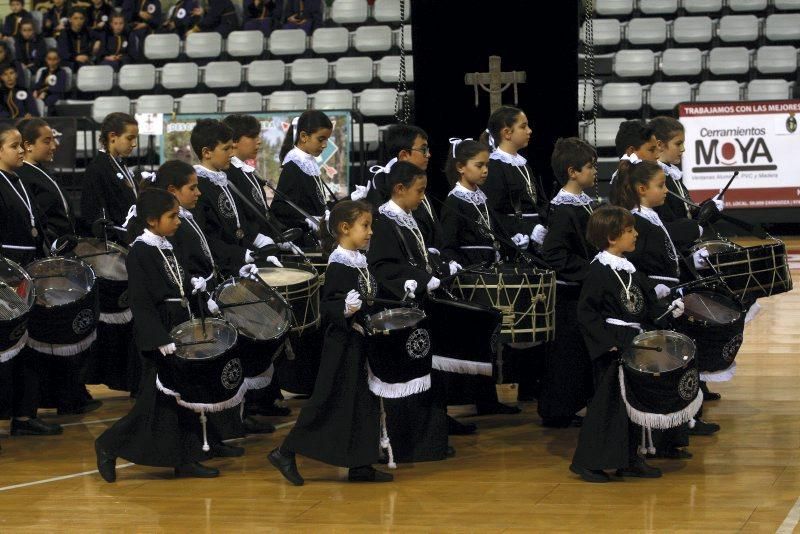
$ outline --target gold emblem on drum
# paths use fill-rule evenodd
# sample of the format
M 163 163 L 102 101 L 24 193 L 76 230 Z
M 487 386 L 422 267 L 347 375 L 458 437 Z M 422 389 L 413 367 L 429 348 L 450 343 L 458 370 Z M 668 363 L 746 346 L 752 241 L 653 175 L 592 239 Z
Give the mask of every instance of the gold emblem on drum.
M 220 212 L 223 217 L 231 219 L 235 219 L 236 216 L 233 207 L 229 198 L 223 193 L 219 195 L 218 200 L 218 208 Z
M 697 395 L 699 387 L 699 380 L 698 371 L 695 369 L 690 369 L 682 376 L 678 386 L 678 391 L 681 398 L 686 401 L 692 401 Z
M 72 323 L 73 332 L 77 335 L 82 335 L 88 333 L 95 325 L 95 319 L 93 309 L 82 309 L 75 317 Z
M 411 333 L 406 343 L 406 349 L 409 356 L 414 359 L 417 359 L 425 357 L 429 354 L 431 344 L 430 339 L 430 335 L 427 330 L 420 328 Z
M 238 388 L 241 384 L 243 374 L 241 362 L 239 358 L 235 358 L 226 363 L 221 374 L 221 381 L 223 386 L 229 390 Z
M 725 344 L 722 350 L 722 357 L 727 363 L 732 363 L 736 356 L 743 342 L 743 338 L 742 334 L 738 334 L 735 336 Z

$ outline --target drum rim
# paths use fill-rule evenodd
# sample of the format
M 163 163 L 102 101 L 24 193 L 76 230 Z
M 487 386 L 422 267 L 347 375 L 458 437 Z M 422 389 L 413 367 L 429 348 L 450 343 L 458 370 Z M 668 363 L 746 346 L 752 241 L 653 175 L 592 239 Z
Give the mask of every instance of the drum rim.
M 228 321 L 225 319 L 214 317 L 207 317 L 203 320 L 207 323 L 217 324 L 231 329 L 234 335 L 232 344 L 223 352 L 215 356 L 203 358 L 183 358 L 180 354 L 180 346 L 173 355 L 185 361 L 201 361 L 203 362 L 212 361 L 222 356 L 235 347 L 238 341 L 238 329 Z M 180 323 L 171 329 L 169 333 L 171 339 L 175 342 L 178 342 L 173 335 L 173 332 L 187 325 L 194 327 L 196 325 L 200 325 L 203 319 L 195 318 Z
M 274 285 L 269 283 L 261 278 L 270 288 L 281 287 L 289 288 L 295 286 L 319 284 L 319 273 L 316 268 L 311 263 L 282 262 L 283 267 L 271 266 L 258 267 L 259 277 L 261 277 L 262 270 L 294 269 L 303 271 L 313 274 L 312 278 L 303 281 L 290 284 L 278 284 Z
M 79 264 L 89 271 L 91 275 L 91 284 L 89 290 L 80 298 L 85 298 L 93 293 L 97 291 L 97 277 L 91 265 L 83 261 L 76 258 L 71 258 L 60 256 L 54 256 L 50 257 L 44 258 L 28 263 L 26 266 L 26 272 L 31 265 L 40 264 L 57 261 L 64 261 Z M 48 309 L 53 309 L 65 306 L 69 306 L 81 299 L 76 299 L 76 300 L 68 303 L 51 306 L 45 306 L 37 305 L 34 299 L 34 303 L 31 309 L 37 306 Z M 31 275 L 31 278 L 33 282 L 33 291 L 35 297 L 36 295 L 36 284 Z
M 634 337 L 630 345 L 620 356 L 620 360 L 622 364 L 626 369 L 636 373 L 653 376 L 669 373 L 677 370 L 686 368 L 693 361 L 697 361 L 697 345 L 694 339 L 683 333 L 672 330 L 656 329 L 658 330 L 649 330 L 641 333 Z M 693 348 L 692 355 L 680 366 L 666 371 L 650 372 L 635 368 L 628 364 L 626 357 L 631 351 L 636 339 L 648 334 L 655 335 L 663 335 L 666 337 L 673 337 L 684 338 L 684 341 L 688 341 Z
M 13 321 L 24 315 L 32 310 L 35 304 L 35 292 L 36 288 L 33 279 L 27 271 L 18 263 L 5 256 L 0 255 L 0 259 L 8 263 L 12 267 L 16 269 L 29 284 L 29 289 L 26 301 L 28 308 L 24 313 L 13 319 L 9 319 Z
M 709 326 L 721 327 L 733 325 L 744 317 L 745 311 L 739 302 L 733 298 L 721 293 L 707 289 L 699 289 L 697 290 L 690 290 L 684 295 L 684 299 L 688 295 L 701 293 L 714 295 L 722 299 L 726 300 L 735 305 L 735 309 L 739 313 L 739 317 L 729 323 L 719 323 L 713 322 L 703 319 L 692 318 L 691 321 L 698 324 Z M 689 310 L 686 310 L 684 314 L 685 320 L 689 321 Z
M 730 252 L 736 252 L 746 247 L 744 247 L 724 238 L 720 238 L 717 239 L 700 240 L 694 243 L 692 247 L 689 249 L 692 253 L 697 251 L 708 245 L 710 243 L 723 243 L 733 248 L 733 250 L 713 254 L 724 254 Z
M 76 247 L 82 243 L 101 244 L 105 245 L 106 244 L 111 248 L 116 249 L 113 251 L 108 251 L 109 254 L 116 252 L 122 255 L 127 256 L 129 252 L 129 249 L 115 242 L 109 240 L 107 241 L 99 238 L 89 237 L 83 237 L 78 239 Z M 70 254 L 74 254 L 75 248 L 68 253 L 63 257 L 67 257 L 82 260 L 82 257 L 76 254 L 74 256 L 70 256 Z
M 407 312 L 412 312 L 420 314 L 418 321 L 412 325 L 409 325 L 394 329 L 377 329 L 371 328 L 371 333 L 381 333 L 385 334 L 390 332 L 403 330 L 403 329 L 416 327 L 418 323 L 427 318 L 427 314 L 422 309 L 414 307 L 398 307 L 386 309 L 368 316 L 370 324 L 375 320 L 374 317 L 387 317 L 401 315 L 400 311 Z
M 273 337 L 264 339 L 252 337 L 240 331 L 238 327 L 231 321 L 226 318 L 224 320 L 230 323 L 236 329 L 238 334 L 247 339 L 257 342 L 268 342 L 278 339 L 286 334 L 291 328 L 291 305 L 285 302 L 286 306 L 284 315 L 286 319 L 284 327 Z M 248 281 L 258 285 L 278 295 L 281 294 L 272 287 L 264 282 L 263 283 L 244 277 L 231 277 L 220 284 L 214 291 L 214 300 L 221 303 L 224 303 L 220 297 L 223 290 L 236 284 L 242 281 Z M 225 309 L 222 309 L 223 317 L 225 314 Z

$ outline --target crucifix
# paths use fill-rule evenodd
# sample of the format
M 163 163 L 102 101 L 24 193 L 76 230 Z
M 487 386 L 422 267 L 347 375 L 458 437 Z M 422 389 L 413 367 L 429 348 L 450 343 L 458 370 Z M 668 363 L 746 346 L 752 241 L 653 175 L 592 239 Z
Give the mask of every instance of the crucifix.
M 475 94 L 475 106 L 478 107 L 479 103 L 479 87 L 489 93 L 490 97 L 490 113 L 502 106 L 502 94 L 509 86 L 513 85 L 514 93 L 514 104 L 517 105 L 518 99 L 517 84 L 526 82 L 526 72 L 522 71 L 513 71 L 501 72 L 501 56 L 489 56 L 489 71 L 469 73 L 465 74 L 465 85 L 473 85 Z

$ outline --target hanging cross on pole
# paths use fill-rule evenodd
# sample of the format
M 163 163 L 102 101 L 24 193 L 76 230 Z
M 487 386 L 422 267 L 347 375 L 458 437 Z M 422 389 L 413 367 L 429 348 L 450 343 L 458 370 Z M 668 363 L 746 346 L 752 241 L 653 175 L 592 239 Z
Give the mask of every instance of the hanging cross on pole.
M 502 94 L 509 86 L 513 85 L 514 93 L 514 104 L 517 105 L 518 99 L 517 84 L 526 82 L 526 73 L 523 71 L 513 71 L 501 72 L 501 56 L 489 56 L 489 71 L 469 73 L 465 74 L 465 85 L 473 85 L 475 94 L 475 107 L 479 106 L 479 87 L 489 93 L 490 97 L 490 113 L 502 106 Z

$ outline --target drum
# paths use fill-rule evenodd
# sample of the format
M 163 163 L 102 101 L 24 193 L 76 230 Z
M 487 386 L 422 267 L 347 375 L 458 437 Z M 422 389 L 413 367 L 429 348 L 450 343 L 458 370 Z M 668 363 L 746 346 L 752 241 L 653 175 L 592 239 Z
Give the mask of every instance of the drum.
M 431 298 L 426 301 L 425 308 L 429 317 L 432 340 L 432 368 L 443 371 L 464 374 L 492 376 L 492 369 L 499 341 L 502 314 L 494 308 L 473 302 Z
M 29 313 L 34 303 L 34 284 L 29 275 L 16 263 L 6 258 L 0 256 L 0 364 L 10 360 L 20 352 L 28 340 L 27 330 Z
M 428 390 L 431 385 L 430 373 L 432 366 L 431 335 L 424 311 L 416 308 L 396 308 L 369 315 L 366 321 L 367 340 L 367 354 L 369 370 L 368 386 L 376 396 L 387 398 L 401 398 Z
M 294 326 L 291 331 L 300 332 L 318 327 L 320 322 L 319 301 L 319 289 L 320 285 L 318 273 L 315 268 L 307 264 L 286 262 L 283 268 L 273 266 L 259 267 L 259 277 L 272 288 L 282 294 L 291 307 Z
M 42 353 L 63 356 L 76 355 L 87 349 L 96 338 L 96 328 L 99 317 L 99 306 L 98 291 L 95 275 L 92 268 L 81 260 L 66 258 L 52 257 L 33 262 L 25 267 L 34 283 L 35 299 L 28 322 L 28 346 Z
M 318 273 L 321 285 L 324 284 L 324 277 L 327 266 L 327 257 L 324 257 L 321 251 L 304 251 L 305 256 L 297 254 L 281 254 L 278 259 L 283 263 L 285 262 L 306 264 L 314 267 Z
M 629 418 L 635 423 L 645 428 L 668 429 L 684 424 L 694 417 L 702 404 L 702 395 L 699 391 L 699 380 L 695 356 L 695 343 L 687 336 L 673 331 L 657 330 L 642 333 L 635 337 L 631 346 L 622 354 L 622 364 L 619 369 L 620 390 Z
M 710 255 L 708 261 L 713 266 L 733 292 L 738 296 L 745 299 L 753 299 L 765 297 L 790 291 L 793 285 L 785 245 L 781 240 L 776 242 Z
M 507 343 L 542 343 L 553 339 L 555 330 L 555 305 L 556 285 L 555 272 L 520 265 L 500 264 L 490 271 L 482 272 L 462 272 L 455 278 L 451 291 L 458 298 L 496 308 L 502 313 L 502 320 L 500 340 Z
M 745 315 L 741 305 L 735 300 L 720 293 L 703 290 L 686 293 L 683 298 L 685 309 L 684 313 L 678 320 L 678 330 L 694 339 L 697 347 L 698 368 L 704 380 L 717 381 L 726 381 L 732 377 L 732 372 L 715 374 L 733 367 L 734 360 L 743 341 L 743 335 Z
M 723 239 L 710 239 L 708 240 L 698 240 L 690 249 L 690 255 L 705 247 L 709 254 L 717 254 L 741 250 L 742 247 L 730 241 Z
M 245 381 L 249 389 L 260 389 L 269 385 L 273 371 L 272 364 L 275 357 L 282 349 L 290 328 L 290 309 L 288 305 L 278 293 L 264 283 L 246 278 L 232 278 L 217 287 L 213 297 L 219 306 L 223 317 L 237 329 L 239 337 L 240 354 Z
M 73 257 L 81 260 L 90 265 L 97 276 L 98 282 L 100 305 L 100 321 L 111 324 L 124 324 L 130 322 L 132 318 L 128 298 L 128 278 L 126 266 L 127 249 L 115 243 L 95 238 L 81 238 L 75 248 L 67 254 L 67 257 Z

